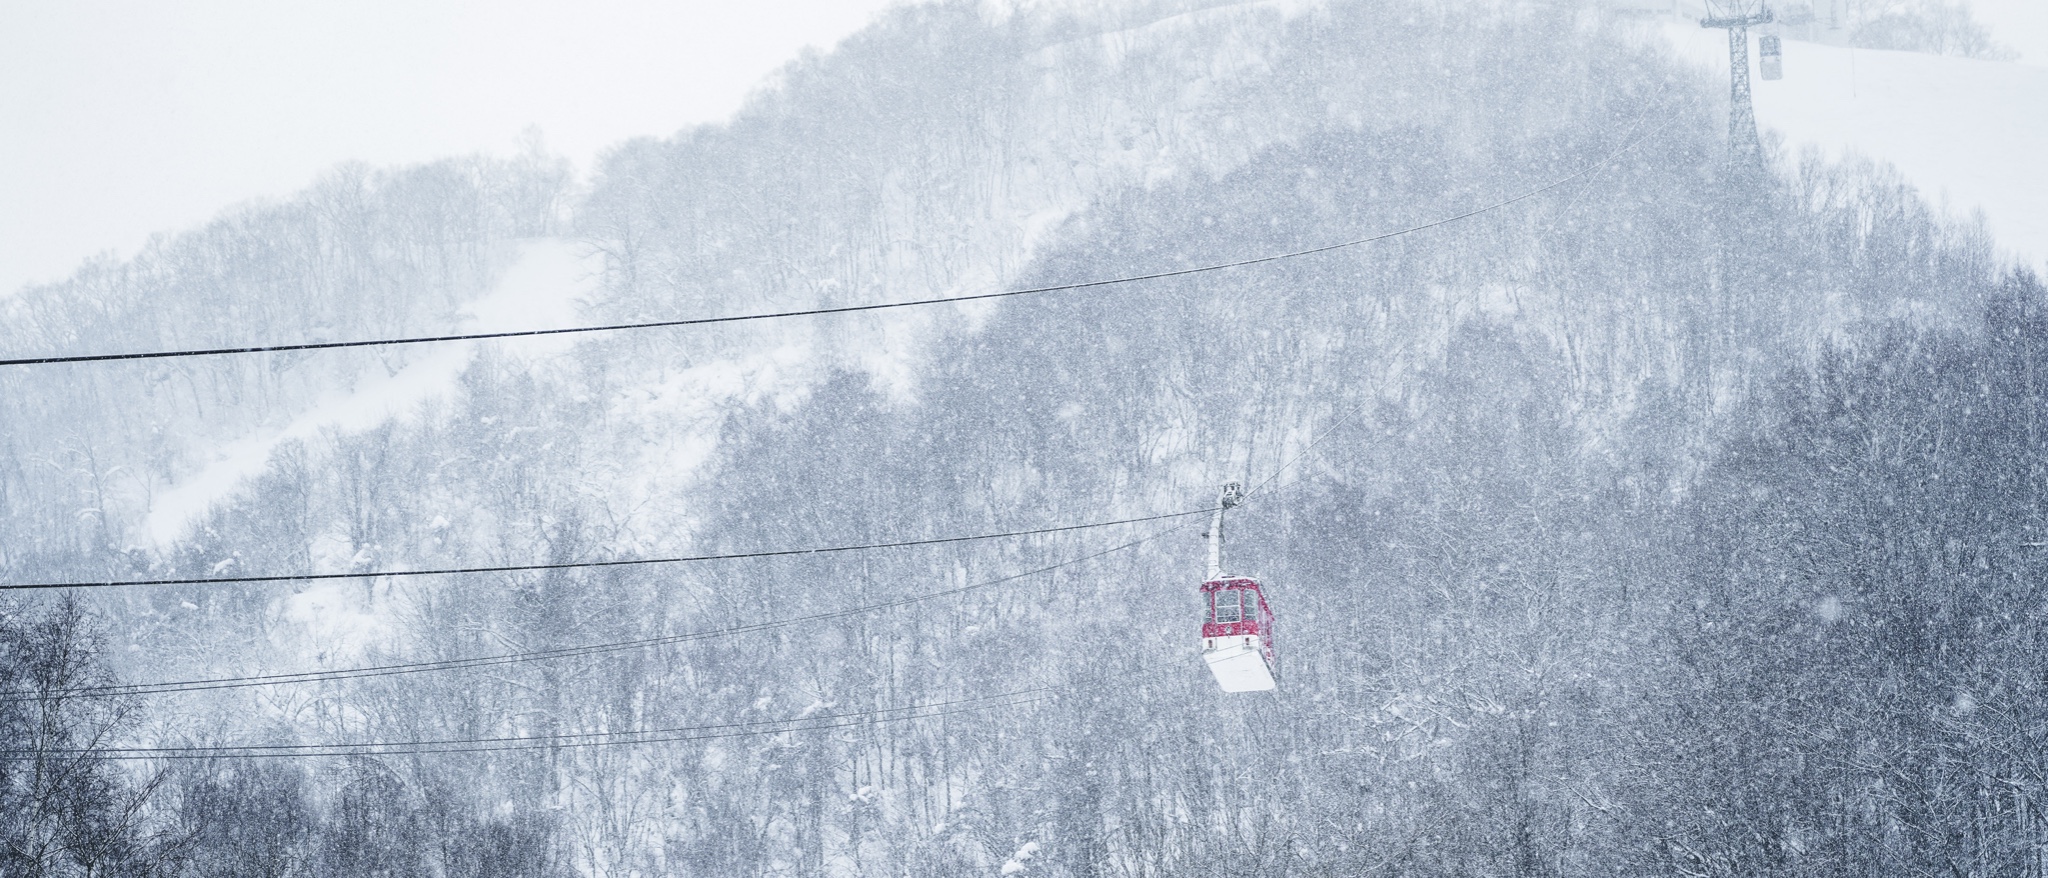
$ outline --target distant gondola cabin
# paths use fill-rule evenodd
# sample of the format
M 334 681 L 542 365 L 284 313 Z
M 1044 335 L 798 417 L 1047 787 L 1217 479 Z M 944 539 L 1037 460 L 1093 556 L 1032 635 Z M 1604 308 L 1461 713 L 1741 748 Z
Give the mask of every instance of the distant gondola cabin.
M 1762 78 L 1766 80 L 1783 80 L 1782 45 L 1780 37 L 1773 35 L 1764 35 L 1759 40 L 1759 59 Z

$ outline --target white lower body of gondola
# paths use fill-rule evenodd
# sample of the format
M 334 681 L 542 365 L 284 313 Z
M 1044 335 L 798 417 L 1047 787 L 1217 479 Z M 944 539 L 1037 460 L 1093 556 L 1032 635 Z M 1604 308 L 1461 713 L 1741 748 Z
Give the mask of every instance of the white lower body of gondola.
M 1276 674 L 1264 655 L 1258 636 L 1237 636 L 1205 639 L 1203 659 L 1215 676 L 1220 687 L 1227 692 L 1267 691 L 1276 688 Z

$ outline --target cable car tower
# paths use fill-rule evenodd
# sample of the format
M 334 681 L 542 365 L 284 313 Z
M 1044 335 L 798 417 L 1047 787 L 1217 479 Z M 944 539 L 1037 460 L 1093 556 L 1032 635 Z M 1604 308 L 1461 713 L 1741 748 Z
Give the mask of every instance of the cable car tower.
M 1748 28 L 1773 22 L 1775 18 L 1769 7 L 1759 2 L 1755 12 L 1750 11 L 1750 0 L 1727 0 L 1709 5 L 1709 17 L 1701 20 L 1701 27 L 1728 30 L 1731 71 L 1730 150 L 1729 160 L 1732 166 L 1745 169 L 1759 167 L 1762 161 L 1762 152 L 1752 101 L 1749 54 Z
M 1244 497 L 1239 483 L 1224 484 L 1221 497 L 1209 529 L 1207 575 L 1201 588 L 1206 614 L 1201 632 L 1204 660 L 1225 692 L 1267 691 L 1276 688 L 1279 674 L 1274 639 L 1274 616 L 1263 596 L 1261 584 L 1252 577 L 1226 573 L 1223 564 L 1223 520 L 1225 511 L 1239 504 Z

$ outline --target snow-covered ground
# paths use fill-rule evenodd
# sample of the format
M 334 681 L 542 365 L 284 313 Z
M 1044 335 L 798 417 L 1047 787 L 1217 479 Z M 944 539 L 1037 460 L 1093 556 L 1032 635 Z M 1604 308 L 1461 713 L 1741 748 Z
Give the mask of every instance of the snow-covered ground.
M 214 504 L 232 495 L 245 481 L 262 474 L 269 465 L 272 452 L 283 442 L 316 440 L 329 432 L 350 433 L 371 429 L 452 390 L 479 345 L 495 342 L 465 342 L 442 345 L 394 373 L 367 372 L 355 385 L 317 401 L 285 427 L 248 436 L 219 448 L 208 466 L 153 496 L 144 530 L 159 548 L 174 545 Z M 518 257 L 485 295 L 469 303 L 464 309 L 470 320 L 458 331 L 485 332 L 556 328 L 575 325 L 577 303 L 596 283 L 599 265 L 569 239 L 536 239 L 523 243 Z M 536 356 L 564 350 L 575 342 L 575 336 L 547 336 L 494 343 L 516 345 L 521 353 Z
M 1979 209 L 2003 249 L 2039 269 L 2048 257 L 2048 66 L 1830 46 L 1788 40 L 1784 41 L 1784 80 L 1753 82 L 1759 126 L 1780 133 L 1792 151 L 1811 146 L 1836 154 L 1855 152 L 1893 165 L 1931 201 L 1962 217 Z M 1723 32 L 1673 24 L 1666 31 L 1686 58 L 1725 72 L 1727 45 Z

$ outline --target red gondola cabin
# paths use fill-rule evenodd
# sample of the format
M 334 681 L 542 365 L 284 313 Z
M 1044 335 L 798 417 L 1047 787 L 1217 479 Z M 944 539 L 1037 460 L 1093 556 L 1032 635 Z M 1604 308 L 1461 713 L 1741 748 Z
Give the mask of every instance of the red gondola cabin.
M 1272 613 L 1255 579 L 1241 576 L 1222 576 L 1204 583 L 1201 587 L 1207 614 L 1202 630 L 1203 658 L 1224 691 L 1233 692 L 1270 690 L 1276 687 L 1278 669 Z

